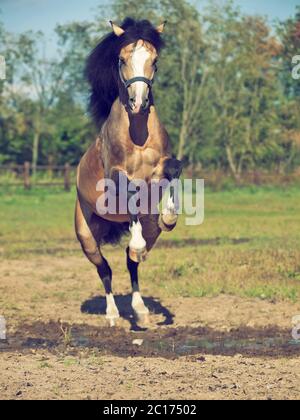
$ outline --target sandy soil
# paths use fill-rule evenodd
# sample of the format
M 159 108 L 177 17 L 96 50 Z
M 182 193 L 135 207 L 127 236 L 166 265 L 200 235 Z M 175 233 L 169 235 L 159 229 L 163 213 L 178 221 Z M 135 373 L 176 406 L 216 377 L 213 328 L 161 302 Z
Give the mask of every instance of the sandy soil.
M 271 302 L 227 296 L 211 298 L 173 298 L 165 296 L 154 296 L 150 286 L 143 285 L 145 301 L 151 311 L 150 326 L 138 325 L 131 310 L 129 282 L 125 270 L 119 268 L 116 300 L 122 316 L 117 327 L 112 329 L 107 327 L 105 317 L 105 302 L 94 270 L 80 257 L 44 257 L 31 259 L 1 262 L 0 315 L 6 316 L 8 327 L 7 342 L 0 342 L 0 398 L 5 399 L 241 399 L 300 399 L 300 343 L 292 340 L 292 318 L 300 313 L 300 305 L 287 302 Z M 144 340 L 141 346 L 132 343 L 137 339 Z

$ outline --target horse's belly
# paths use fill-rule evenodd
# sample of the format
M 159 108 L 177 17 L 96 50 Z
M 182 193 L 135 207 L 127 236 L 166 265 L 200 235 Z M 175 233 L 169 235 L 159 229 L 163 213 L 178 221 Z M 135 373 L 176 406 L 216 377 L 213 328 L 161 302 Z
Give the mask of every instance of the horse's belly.
M 128 211 L 128 192 L 125 190 L 118 195 L 114 193 L 110 194 L 107 190 L 106 192 L 102 190 L 103 191 L 98 191 L 98 197 L 96 201 L 96 213 L 104 219 L 109 221 L 121 223 L 130 222 L 131 218 Z M 151 184 L 144 183 L 142 187 L 137 183 L 135 178 L 134 185 L 130 189 L 134 196 L 130 199 L 135 200 L 135 205 L 137 205 L 138 215 L 140 217 L 152 214 L 154 209 L 157 209 L 162 197 L 162 192 L 160 188 L 152 194 L 153 190 Z
M 130 223 L 130 217 L 129 215 L 111 214 L 104 214 L 106 215 L 101 215 L 101 218 L 108 221 L 118 223 Z

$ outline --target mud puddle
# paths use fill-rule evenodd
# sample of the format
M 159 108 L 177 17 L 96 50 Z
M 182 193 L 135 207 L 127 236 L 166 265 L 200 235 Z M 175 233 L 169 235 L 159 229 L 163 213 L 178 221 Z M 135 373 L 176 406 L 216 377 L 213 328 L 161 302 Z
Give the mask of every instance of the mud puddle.
M 147 330 L 136 332 L 130 332 L 120 328 L 96 327 L 84 324 L 80 325 L 62 324 L 58 322 L 23 324 L 14 331 L 8 332 L 8 341 L 0 343 L 0 352 L 18 352 L 24 354 L 41 349 L 46 349 L 52 353 L 70 352 L 75 355 L 83 348 L 104 354 L 122 357 L 132 357 L 136 356 L 149 357 L 163 357 L 167 359 L 175 359 L 181 356 L 194 355 L 216 355 L 233 356 L 239 354 L 254 357 L 291 357 L 300 355 L 300 341 L 293 341 L 290 331 L 273 327 L 262 328 L 258 329 L 246 327 L 241 327 L 227 332 L 204 328 L 181 327 L 173 328 L 166 328 L 160 327 L 154 330 Z M 142 340 L 140 347 L 133 342 L 138 339 Z

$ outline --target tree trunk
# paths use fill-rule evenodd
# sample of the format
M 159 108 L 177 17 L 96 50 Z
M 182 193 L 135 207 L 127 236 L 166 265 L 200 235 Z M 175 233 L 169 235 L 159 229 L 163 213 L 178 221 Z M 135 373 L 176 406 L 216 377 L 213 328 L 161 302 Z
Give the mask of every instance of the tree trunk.
M 50 154 L 48 156 L 48 167 L 47 169 L 48 177 L 51 178 L 53 177 L 53 172 L 54 156 Z
M 32 157 L 32 174 L 34 178 L 36 175 L 37 166 L 38 160 L 40 137 L 40 133 L 38 129 L 37 128 L 34 134 L 33 144 Z
M 178 160 L 182 160 L 184 156 L 185 141 L 186 137 L 186 131 L 184 126 L 181 127 L 179 142 L 179 147 L 177 157 Z
M 236 182 L 240 183 L 240 175 L 238 169 L 235 164 L 232 153 L 232 151 L 229 145 L 226 145 L 226 152 L 227 158 L 229 165 L 230 170 Z

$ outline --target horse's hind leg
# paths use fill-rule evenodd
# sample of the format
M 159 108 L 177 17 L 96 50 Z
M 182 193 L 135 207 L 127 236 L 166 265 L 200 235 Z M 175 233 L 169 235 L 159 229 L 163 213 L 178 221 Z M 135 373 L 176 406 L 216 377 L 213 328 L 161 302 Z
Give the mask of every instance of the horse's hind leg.
M 106 318 L 109 322 L 111 327 L 115 326 L 116 321 L 119 317 L 119 312 L 115 302 L 112 290 L 112 271 L 106 259 L 102 255 L 102 262 L 97 268 L 98 274 L 104 286 L 106 295 L 106 302 L 107 306 L 106 311 Z
M 143 323 L 147 323 L 149 316 L 149 309 L 145 305 L 140 293 L 138 276 L 138 272 L 139 264 L 131 259 L 130 254 L 130 250 L 128 246 L 127 251 L 127 267 L 130 274 L 133 294 L 132 297 L 132 307 L 139 321 Z
M 112 272 L 108 263 L 102 254 L 96 239 L 98 235 L 97 226 L 92 224 L 92 215 L 88 210 L 84 211 L 78 199 L 76 206 L 75 223 L 76 232 L 78 239 L 81 244 L 83 251 L 89 260 L 96 266 L 98 274 L 104 286 L 106 294 L 107 309 L 106 310 L 106 316 L 111 326 L 114 326 L 116 321 L 119 317 L 119 313 L 116 305 L 112 291 Z

